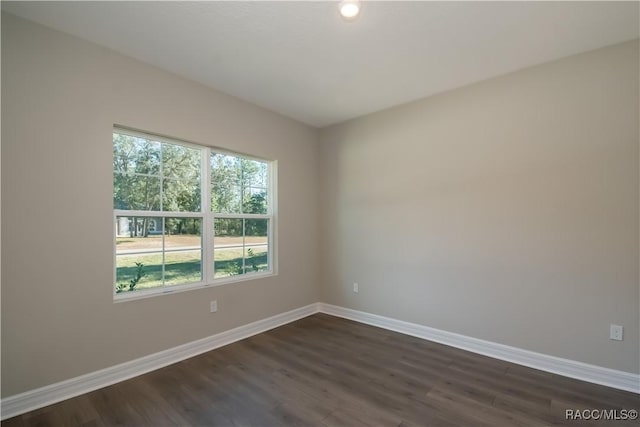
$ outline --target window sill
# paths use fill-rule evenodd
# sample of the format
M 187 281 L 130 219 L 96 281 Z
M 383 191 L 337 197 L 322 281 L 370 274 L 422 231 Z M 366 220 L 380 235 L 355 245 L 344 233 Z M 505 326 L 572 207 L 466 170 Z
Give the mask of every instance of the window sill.
M 269 270 L 268 272 L 252 273 L 225 278 L 216 279 L 212 283 L 200 282 L 181 285 L 177 285 L 166 287 L 160 287 L 146 290 L 142 290 L 131 292 L 123 292 L 118 294 L 114 294 L 114 303 L 118 303 L 150 298 L 163 295 L 167 295 L 189 291 L 193 290 L 210 288 L 234 283 L 261 279 L 274 276 L 278 274 Z

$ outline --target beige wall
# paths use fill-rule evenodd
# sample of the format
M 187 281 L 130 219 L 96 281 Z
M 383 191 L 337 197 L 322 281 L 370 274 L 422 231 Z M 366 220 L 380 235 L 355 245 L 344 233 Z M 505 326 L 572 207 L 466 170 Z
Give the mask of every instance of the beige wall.
M 323 247 L 321 296 L 323 301 L 530 350 L 630 372 L 639 372 L 639 137 L 638 42 L 630 42 L 535 67 L 337 125 L 321 132 Z M 625 341 L 609 341 L 609 323 L 625 325 Z M 352 282 L 359 282 L 360 293 L 352 293 Z
M 286 118 L 86 42 L 4 14 L 2 18 L 2 280 L 2 393 L 4 397 L 120 363 L 314 302 L 318 301 L 317 240 L 317 131 Z M 111 131 L 114 123 L 278 160 L 279 184 L 279 275 L 275 277 L 136 301 L 114 304 L 112 293 L 112 152 Z M 219 312 L 209 313 L 209 300 L 218 299 Z

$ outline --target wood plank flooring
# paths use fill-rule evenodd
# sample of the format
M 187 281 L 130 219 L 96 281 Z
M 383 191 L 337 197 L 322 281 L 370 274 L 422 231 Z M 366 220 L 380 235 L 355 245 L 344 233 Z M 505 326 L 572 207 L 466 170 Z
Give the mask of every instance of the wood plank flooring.
M 565 409 L 640 409 L 640 396 L 531 369 L 385 330 L 322 314 L 317 314 L 287 325 L 127 381 L 4 421 L 1 426 L 163 426 L 167 425 L 192 426 L 461 426 L 638 425 L 633 421 L 574 421 L 565 419 Z

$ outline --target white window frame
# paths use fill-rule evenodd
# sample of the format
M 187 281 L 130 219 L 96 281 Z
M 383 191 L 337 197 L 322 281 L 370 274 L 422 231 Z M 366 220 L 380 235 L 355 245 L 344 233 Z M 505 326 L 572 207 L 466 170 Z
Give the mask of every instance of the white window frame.
M 276 242 L 277 230 L 277 161 L 257 157 L 214 147 L 207 146 L 136 130 L 117 125 L 113 127 L 112 132 L 200 150 L 201 156 L 201 208 L 200 212 L 128 210 L 113 209 L 113 290 L 114 302 L 121 302 L 199 289 L 264 278 L 277 275 L 277 246 Z M 117 217 L 180 218 L 201 218 L 202 257 L 201 264 L 202 281 L 175 285 L 164 285 L 153 288 L 116 293 L 115 287 L 117 278 L 116 245 Z M 211 212 L 211 166 L 210 159 L 212 154 L 222 154 L 267 163 L 267 214 L 229 214 Z M 267 260 L 268 270 L 218 278 L 214 278 L 214 249 L 215 245 L 214 222 L 216 218 L 249 219 L 268 219 L 267 241 Z M 163 247 L 163 259 L 166 252 Z

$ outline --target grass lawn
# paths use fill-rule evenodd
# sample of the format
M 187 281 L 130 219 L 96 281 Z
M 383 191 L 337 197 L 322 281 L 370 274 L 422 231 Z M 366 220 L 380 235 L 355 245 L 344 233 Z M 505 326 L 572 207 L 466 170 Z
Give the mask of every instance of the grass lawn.
M 139 254 L 135 255 L 117 256 L 116 263 L 116 283 L 128 283 L 136 274 L 136 262 L 142 262 L 144 275 L 135 289 L 142 289 L 151 288 L 163 285 L 162 276 L 162 254 Z M 201 251 L 165 252 L 165 285 L 174 285 L 201 281 Z M 242 273 L 242 266 L 243 252 L 242 248 L 215 249 L 214 262 L 216 271 L 215 278 L 225 277 Z M 252 248 L 253 256 L 248 256 L 245 260 L 246 272 L 267 270 L 267 252 L 266 245 Z
M 118 251 L 123 250 L 162 249 L 162 235 L 144 237 L 116 237 L 116 247 Z M 175 248 L 201 246 L 201 236 L 197 235 L 165 235 L 165 248 Z M 243 241 L 242 236 L 226 237 L 228 236 L 217 236 L 215 239 L 215 245 L 242 245 Z M 249 244 L 267 243 L 267 236 L 245 236 L 245 242 Z
M 136 262 L 141 262 L 144 266 L 143 270 L 144 275 L 138 284 L 136 288 L 142 289 L 154 287 L 162 285 L 162 254 L 151 254 L 147 255 L 125 256 L 117 257 L 116 276 L 116 283 L 128 283 L 136 274 Z M 186 252 L 165 253 L 165 285 L 173 285 L 201 281 L 201 259 L 200 251 L 190 251 Z
M 142 237 L 116 237 L 116 244 L 117 250 L 128 250 L 151 249 L 162 249 L 162 235 L 152 235 L 154 236 Z M 195 235 L 165 235 L 165 248 L 174 248 L 200 246 L 201 244 L 201 236 Z
M 227 277 L 233 275 L 242 274 L 243 248 L 222 248 L 214 250 L 215 278 Z M 247 273 L 268 270 L 268 265 L 267 246 L 259 246 L 251 248 L 253 256 L 250 255 L 245 258 L 245 268 Z

